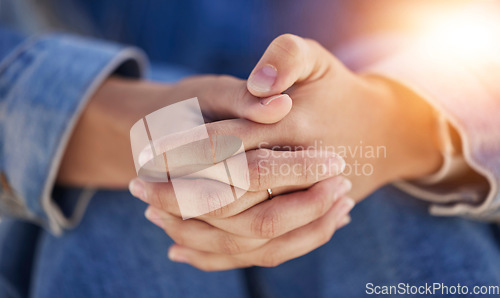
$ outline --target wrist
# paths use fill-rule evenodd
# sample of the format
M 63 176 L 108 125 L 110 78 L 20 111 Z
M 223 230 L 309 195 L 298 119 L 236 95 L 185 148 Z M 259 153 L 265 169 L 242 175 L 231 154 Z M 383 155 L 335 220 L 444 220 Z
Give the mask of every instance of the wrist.
M 377 90 L 385 99 L 387 116 L 390 120 L 386 122 L 389 125 L 384 129 L 386 138 L 387 150 L 387 158 L 384 159 L 384 167 L 387 173 L 386 182 L 392 182 L 398 180 L 412 180 L 427 176 L 438 171 L 444 161 L 440 150 L 439 139 L 438 120 L 436 111 L 430 106 L 426 100 L 406 87 L 396 82 L 380 77 L 372 77 L 373 83 L 377 85 Z
M 150 83 L 143 81 L 118 78 L 111 77 L 105 81 L 90 100 L 82 114 L 74 130 L 65 152 L 58 174 L 58 183 L 73 186 L 85 186 L 105 188 L 123 188 L 127 186 L 129 181 L 136 175 L 132 158 L 129 136 L 129 130 L 135 122 L 145 115 L 167 104 L 164 99 L 168 86 Z
M 113 128 L 122 135 L 127 136 L 128 140 L 130 129 L 134 123 L 146 115 L 160 108 L 169 104 L 167 98 L 168 91 L 171 87 L 165 84 L 151 83 L 153 82 L 114 77 L 110 77 L 98 91 L 89 104 L 87 111 L 99 116 L 101 120 L 106 120 L 108 128 Z

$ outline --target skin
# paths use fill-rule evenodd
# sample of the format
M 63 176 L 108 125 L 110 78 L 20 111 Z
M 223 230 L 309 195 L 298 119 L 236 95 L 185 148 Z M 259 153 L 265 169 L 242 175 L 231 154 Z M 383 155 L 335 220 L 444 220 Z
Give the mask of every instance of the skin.
M 349 71 L 330 53 L 315 42 L 291 35 L 283 35 L 274 40 L 246 82 L 228 77 L 195 77 L 171 86 L 118 79 L 108 80 L 94 97 L 79 123 L 62 164 L 59 179 L 61 184 L 107 187 L 121 187 L 125 181 L 135 176 L 128 143 L 128 130 L 134 122 L 144 115 L 168 104 L 198 95 L 204 113 L 214 122 L 207 125 L 209 135 L 224 134 L 236 136 L 243 140 L 249 162 L 251 189 L 240 199 L 219 211 L 188 220 L 181 219 L 173 190 L 169 183 L 148 183 L 135 178 L 130 185 L 131 193 L 151 205 L 146 212 L 146 217 L 164 230 L 177 244 L 168 249 L 171 260 L 188 263 L 205 271 L 222 270 L 252 266 L 274 266 L 302 255 L 329 241 L 335 231 L 350 221 L 348 214 L 353 205 L 384 184 L 400 179 L 413 179 L 433 173 L 441 165 L 441 156 L 435 142 L 437 138 L 433 111 L 423 100 L 402 86 L 383 78 L 359 75 Z M 365 146 L 385 146 L 387 154 L 385 158 L 377 158 L 344 156 L 348 165 L 356 162 L 373 165 L 373 175 L 347 175 L 348 180 L 334 172 L 313 179 L 308 175 L 262 177 L 259 167 L 260 161 L 296 164 L 303 157 L 268 154 L 275 146 L 314 146 L 319 140 L 325 146 L 359 146 L 361 140 Z M 256 83 L 259 71 L 266 66 L 276 70 L 275 77 L 268 89 Z M 269 101 L 264 99 L 285 92 L 294 100 L 290 111 L 290 98 L 282 97 Z M 325 163 L 325 157 L 318 154 L 310 163 L 321 165 Z M 271 188 L 278 196 L 268 201 L 266 188 Z M 340 165 L 341 158 L 328 156 Z
M 73 186 L 85 186 L 109 189 L 121 189 L 126 188 L 132 178 L 137 176 L 131 156 L 130 137 L 130 129 L 134 123 L 146 115 L 160 108 L 188 98 L 198 97 L 204 114 L 211 121 L 230 118 L 240 117 L 264 123 L 277 121 L 286 115 L 292 107 L 291 99 L 287 96 L 283 96 L 272 101 L 272 104 L 265 106 L 260 103 L 260 99 L 251 95 L 246 88 L 245 82 L 228 76 L 207 76 L 192 77 L 171 85 L 152 82 L 113 77 L 106 80 L 93 96 L 80 118 L 66 149 L 58 174 L 57 181 L 60 185 Z
M 415 179 L 435 172 L 441 164 L 441 156 L 436 143 L 436 120 L 432 109 L 426 102 L 402 86 L 383 78 L 358 75 L 351 72 L 316 42 L 291 35 L 283 35 L 273 41 L 249 77 L 247 86 L 250 93 L 258 97 L 265 97 L 286 92 L 293 100 L 294 107 L 285 118 L 277 123 L 264 125 L 242 119 L 220 121 L 208 125 L 209 133 L 234 135 L 241 138 L 248 152 L 273 148 L 278 145 L 303 146 L 315 145 L 319 139 L 325 145 L 359 146 L 361 140 L 365 146 L 385 146 L 387 155 L 382 158 L 371 158 L 363 156 L 345 156 L 347 163 L 370 163 L 374 170 L 372 175 L 347 175 L 353 186 L 349 196 L 358 201 L 385 184 L 400 179 Z M 132 193 L 153 206 L 146 213 L 147 218 L 160 227 L 179 244 L 170 247 L 169 256 L 174 261 L 185 262 L 203 270 L 221 270 L 252 266 L 274 266 L 308 252 L 327 242 L 338 227 L 348 222 L 344 215 L 353 205 L 349 198 L 344 200 L 343 191 L 335 195 L 341 199 L 323 201 L 319 213 L 306 211 L 318 201 L 305 194 L 295 203 L 293 199 L 297 193 L 283 195 L 279 201 L 284 210 L 274 211 L 273 206 L 279 199 L 262 202 L 258 198 L 253 205 L 234 215 L 230 212 L 218 217 L 211 214 L 195 219 L 180 221 L 175 205 L 175 196 L 168 184 L 152 184 L 135 179 L 131 185 Z M 327 179 L 309 188 L 310 192 L 335 179 Z M 264 79 L 256 79 L 260 70 L 266 66 Z M 315 214 L 303 222 L 297 219 L 308 214 Z M 307 247 L 297 244 L 305 242 L 302 237 L 307 237 Z M 272 185 L 266 185 L 253 190 L 265 189 Z M 225 236 L 219 237 L 213 235 L 221 233 Z M 255 230 L 256 221 L 260 229 Z
M 251 95 L 247 89 L 245 81 L 226 76 L 200 76 L 186 79 L 174 85 L 168 85 L 113 77 L 105 81 L 93 97 L 79 120 L 68 146 L 61 164 L 58 179 L 59 185 L 76 186 L 85 186 L 114 189 L 124 188 L 136 175 L 131 158 L 129 128 L 143 116 L 164 106 L 197 95 L 204 115 L 211 121 L 230 118 L 243 118 L 262 123 L 277 122 L 291 110 L 291 99 L 286 95 L 273 99 L 269 104 L 262 104 L 263 99 Z M 136 195 L 160 208 L 168 206 L 174 215 L 165 227 L 177 227 L 171 232 L 180 231 L 172 237 L 179 243 L 187 243 L 194 239 L 206 239 L 192 244 L 196 247 L 206 247 L 210 251 L 234 254 L 258 249 L 278 236 L 282 236 L 299 225 L 309 225 L 308 230 L 314 229 L 317 240 L 312 242 L 309 251 L 325 242 L 333 233 L 335 229 L 344 225 L 350 220 L 347 214 L 355 203 L 344 195 L 350 187 L 350 183 L 342 177 L 333 178 L 340 173 L 344 161 L 336 155 L 319 155 L 311 154 L 314 158 L 298 156 L 294 159 L 289 156 L 268 156 L 279 164 L 290 164 L 301 163 L 305 160 L 311 164 L 337 163 L 337 171 L 318 177 L 303 176 L 298 180 L 290 176 L 259 177 L 257 168 L 250 166 L 251 190 L 241 199 L 221 210 L 205 216 L 206 222 L 195 220 L 182 221 L 172 189 L 166 184 L 151 184 L 147 190 L 151 193 L 146 196 L 135 188 Z M 270 257 L 266 250 L 282 244 L 279 240 L 261 248 L 259 265 L 272 264 L 284 261 L 281 256 Z M 246 154 L 250 165 L 257 165 L 263 157 L 262 149 Z M 244 211 L 268 198 L 267 188 L 272 188 L 276 198 L 245 213 Z M 231 268 L 233 262 L 217 263 L 224 267 L 212 268 L 206 266 L 205 270 L 219 270 Z M 331 220 L 320 225 L 311 223 L 326 214 Z M 157 215 L 151 214 L 152 206 L 148 213 L 150 218 L 168 218 L 159 208 Z M 300 217 L 301 221 L 294 225 L 289 225 L 291 216 Z M 238 234 L 251 226 L 252 235 L 240 236 Z M 280 195 L 297 189 L 303 190 L 292 194 Z M 248 266 L 254 262 L 255 256 L 252 261 L 239 266 Z M 294 242 L 301 242 L 301 237 L 294 237 Z M 175 259 L 175 252 L 172 248 L 170 255 Z M 172 223 L 182 223 L 179 228 Z M 215 240 L 207 241 L 216 234 Z M 201 238 L 192 236 L 200 233 Z M 274 213 L 285 219 L 280 220 Z M 242 254 L 241 259 L 245 260 L 246 256 Z M 289 203 L 280 204 L 282 200 Z M 314 188 L 306 189 L 313 184 Z M 162 221 L 156 220 L 160 226 Z
M 256 96 L 263 97 L 284 92 L 290 95 L 295 106 L 287 117 L 273 126 L 266 126 L 265 133 L 259 136 L 270 145 L 313 145 L 321 140 L 323 145 L 340 146 L 355 148 L 361 143 L 365 146 L 385 146 L 387 155 L 377 158 L 347 154 L 345 158 L 348 165 L 353 165 L 356 161 L 362 164 L 372 163 L 374 170 L 372 175 L 357 175 L 353 172 L 346 176 L 352 181 L 353 189 L 350 193 L 358 202 L 379 187 L 399 179 L 415 179 L 435 172 L 441 166 L 442 158 L 438 149 L 436 121 L 433 109 L 421 98 L 404 87 L 381 77 L 359 75 L 348 70 L 334 56 L 315 41 L 288 34 L 276 38 L 269 47 L 250 75 L 247 86 L 250 92 Z M 277 77 L 269 90 L 257 89 L 252 82 L 252 77 L 265 66 L 271 66 L 277 70 Z M 243 139 L 252 140 L 253 136 L 249 133 Z M 257 124 L 248 124 L 247 127 L 257 127 Z M 281 130 L 289 133 L 277 135 Z

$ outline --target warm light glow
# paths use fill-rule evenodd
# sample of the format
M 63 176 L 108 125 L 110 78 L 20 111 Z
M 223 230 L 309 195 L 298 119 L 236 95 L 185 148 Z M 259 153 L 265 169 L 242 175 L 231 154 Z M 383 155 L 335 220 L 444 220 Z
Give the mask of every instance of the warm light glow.
M 436 52 L 458 55 L 462 57 L 473 57 L 484 54 L 496 52 L 497 55 L 500 55 L 498 51 L 500 42 L 500 27 L 497 18 L 488 13 L 480 13 L 473 11 L 449 16 L 441 17 L 435 21 L 430 22 L 426 33 L 424 33 L 424 39 L 428 48 Z

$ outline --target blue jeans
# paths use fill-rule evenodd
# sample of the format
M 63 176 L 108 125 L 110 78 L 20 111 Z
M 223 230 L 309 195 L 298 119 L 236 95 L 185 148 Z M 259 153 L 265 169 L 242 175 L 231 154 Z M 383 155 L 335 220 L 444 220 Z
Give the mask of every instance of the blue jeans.
M 391 187 L 381 189 L 361 203 L 352 212 L 352 223 L 336 233 L 331 241 L 315 251 L 274 268 L 251 268 L 221 272 L 205 273 L 187 265 L 170 262 L 167 257 L 167 249 L 173 242 L 165 233 L 144 218 L 145 204 L 134 198 L 126 191 L 98 191 L 92 200 L 80 225 L 58 237 L 41 228 L 18 220 L 4 219 L 0 224 L 0 297 L 135 297 L 354 297 L 365 296 L 366 284 L 383 285 L 395 285 L 401 282 L 416 285 L 438 282 L 451 286 L 459 283 L 471 287 L 475 285 L 500 285 L 500 226 L 475 222 L 460 218 L 439 218 L 430 216 L 427 211 L 427 204 Z M 57 189 L 53 197 L 67 213 L 74 207 L 81 191 L 77 189 Z M 189 74 L 182 70 L 168 71 L 154 65 L 152 79 L 163 81 L 174 81 Z M 27 185 L 35 179 L 24 179 L 22 185 Z
M 364 297 L 367 283 L 378 285 L 396 285 L 401 282 L 416 285 L 438 282 L 447 285 L 467 285 L 471 290 L 474 285 L 500 285 L 500 227 L 459 218 L 438 218 L 427 215 L 426 204 L 392 187 L 384 187 L 353 209 L 351 224 L 336 233 L 331 241 L 315 251 L 274 268 L 252 268 L 210 273 L 203 272 L 187 265 L 170 262 L 166 255 L 168 247 L 173 241 L 161 230 L 147 221 L 143 214 L 146 206 L 126 192 L 99 191 L 89 205 L 86 216 L 77 228 L 58 238 L 36 227 L 18 221 L 6 220 L 0 226 L 0 242 L 3 246 L 0 266 L 18 264 L 17 276 L 12 276 L 13 284 L 28 291 L 35 297 L 249 297 Z M 62 189 L 57 196 L 64 206 L 80 193 L 75 189 Z M 11 243 L 10 251 L 5 247 L 7 242 Z

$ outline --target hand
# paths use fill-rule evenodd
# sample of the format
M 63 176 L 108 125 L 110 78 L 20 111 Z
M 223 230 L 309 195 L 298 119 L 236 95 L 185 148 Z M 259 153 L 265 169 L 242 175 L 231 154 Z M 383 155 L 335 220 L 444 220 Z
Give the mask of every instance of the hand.
M 415 179 L 435 172 L 441 164 L 441 156 L 436 143 L 437 135 L 433 110 L 424 100 L 396 83 L 381 77 L 359 75 L 351 72 L 342 65 L 335 57 L 316 42 L 291 35 L 283 35 L 273 41 L 250 75 L 247 85 L 250 92 L 255 96 L 264 97 L 285 92 L 293 99 L 293 109 L 282 121 L 271 125 L 256 124 L 245 120 L 229 120 L 208 125 L 209 131 L 219 135 L 219 131 L 240 137 L 243 141 L 246 149 L 263 148 L 273 148 L 279 150 L 298 150 L 312 146 L 317 150 L 331 149 L 345 158 L 347 167 L 344 173 L 352 182 L 354 188 L 349 194 L 358 201 L 385 184 L 401 179 Z
M 291 107 L 291 99 L 287 96 L 260 99 L 253 96 L 247 91 L 245 81 L 226 76 L 198 76 L 185 79 L 176 84 L 171 85 L 113 77 L 105 81 L 90 100 L 82 114 L 74 130 L 61 163 L 57 180 L 59 184 L 74 186 L 86 186 L 104 188 L 126 188 L 129 182 L 136 174 L 131 156 L 129 132 L 133 124 L 142 117 L 160 108 L 176 102 L 194 97 L 198 97 L 204 115 L 213 120 L 240 117 L 263 123 L 273 123 L 284 117 L 289 111 Z
M 334 57 L 315 42 L 288 35 L 278 38 L 272 43 L 252 73 L 248 82 L 248 88 L 252 94 L 263 97 L 286 91 L 294 99 L 294 107 L 290 114 L 281 121 L 273 125 L 263 125 L 240 119 L 208 124 L 209 134 L 226 134 L 238 136 L 244 141 L 245 148 L 262 150 L 282 145 L 307 147 L 322 144 L 323 149 L 338 146 L 359 147 L 361 141 L 365 146 L 384 146 L 387 155 L 377 158 L 345 155 L 348 162 L 369 163 L 373 168 L 371 175 L 360 175 L 353 171 L 347 175 L 356 182 L 352 195 L 359 200 L 381 185 L 399 178 L 415 178 L 433 172 L 440 164 L 440 154 L 432 140 L 434 133 L 432 109 L 421 99 L 404 88 L 383 78 L 358 76 L 348 71 Z M 156 209 L 147 209 L 149 218 L 182 244 L 173 246 L 169 254 L 172 259 L 189 263 L 206 270 L 217 270 L 245 266 L 251 264 L 262 264 L 262 256 L 272 251 L 254 250 L 236 259 L 226 250 L 213 248 L 228 246 L 225 237 L 219 239 L 214 247 L 207 246 L 207 239 L 196 246 L 190 235 L 198 234 L 194 229 L 181 229 L 182 222 L 177 221 L 175 229 L 170 228 L 171 221 L 157 220 L 173 217 Z M 279 260 L 285 260 L 305 252 L 299 250 Z M 151 193 L 159 201 L 168 194 L 159 195 L 157 190 Z M 256 73 L 268 65 L 261 75 Z M 295 149 L 288 147 L 279 147 L 278 149 Z M 274 266 L 278 261 L 266 263 Z M 251 212 L 257 205 L 244 212 Z M 217 252 L 207 253 L 207 249 Z M 422 128 L 415 132 L 414 127 Z M 186 221 L 185 226 L 191 225 Z
M 199 172 L 195 178 L 192 174 L 188 178 L 176 177 L 174 183 L 148 183 L 137 178 L 130 183 L 130 190 L 133 195 L 153 206 L 148 208 L 146 217 L 165 231 L 178 245 L 171 247 L 169 255 L 172 260 L 185 262 L 204 270 L 222 270 L 256 265 L 265 266 L 273 266 L 311 251 L 329 240 L 335 231 L 349 221 L 347 214 L 354 205 L 354 200 L 343 196 L 350 188 L 350 183 L 342 177 L 336 177 L 345 168 L 345 162 L 339 156 L 332 152 L 310 150 L 294 151 L 272 151 L 268 149 L 257 149 L 245 152 L 248 169 L 249 186 L 243 196 L 233 202 L 233 193 L 227 191 L 226 174 Z M 221 142 L 214 142 L 210 152 L 205 152 L 196 147 L 194 152 L 184 149 L 178 159 L 195 160 L 191 155 L 208 156 L 212 157 L 212 151 L 218 152 Z M 155 148 L 160 152 L 165 152 L 182 134 L 155 140 Z M 195 210 L 195 214 L 204 214 L 193 219 L 182 220 L 190 210 Z M 231 161 L 234 158 L 240 159 L 238 155 L 223 161 L 233 165 L 233 173 L 239 172 Z M 269 201 L 267 189 L 272 189 L 274 194 L 278 196 Z M 190 165 L 176 160 L 175 165 L 183 168 Z M 205 211 L 209 205 L 212 211 L 197 212 L 199 205 Z M 296 190 L 311 187 L 305 191 L 289 193 Z M 169 160 L 169 166 L 171 177 L 173 164 Z M 303 236 L 307 234 L 307 244 L 303 244 Z M 286 174 L 281 169 L 288 169 L 294 172 Z M 226 206 L 222 202 L 232 202 Z M 232 184 L 237 189 L 238 183 Z
M 351 186 L 344 178 L 328 178 L 339 174 L 345 165 L 342 159 L 331 152 L 302 151 L 290 152 L 273 152 L 267 149 L 246 151 L 246 161 L 248 161 L 250 187 L 243 197 L 226 206 L 222 206 L 220 202 L 232 201 L 232 193 L 227 199 L 222 181 L 212 180 L 203 181 L 203 177 L 199 177 L 195 180 L 176 178 L 175 193 L 171 183 L 147 183 L 139 179 L 133 180 L 130 186 L 131 193 L 155 207 L 149 207 L 146 216 L 166 231 L 174 241 L 183 245 L 171 247 L 170 256 L 174 260 L 187 262 L 205 270 L 220 270 L 255 265 L 272 266 L 308 252 L 327 241 L 336 229 L 348 222 L 347 214 L 355 203 L 351 199 L 343 198 L 336 202 Z M 196 218 L 182 221 L 180 212 L 175 195 L 179 195 L 178 187 L 188 191 L 200 205 L 215 206 L 214 211 Z M 179 136 L 175 135 L 154 141 L 157 153 L 166 151 Z M 263 168 L 263 164 L 273 165 L 277 169 L 284 168 L 293 169 L 293 175 L 283 175 L 278 171 L 269 172 L 270 168 Z M 311 241 L 301 247 L 295 244 L 303 239 L 291 235 L 301 235 L 305 229 Z M 285 193 L 267 202 L 267 188 L 272 188 L 275 195 Z M 190 160 L 191 153 L 184 150 L 179 158 Z M 287 250 L 281 249 L 275 252 L 277 246 L 286 244 L 294 248 Z M 292 191 L 313 185 L 319 182 L 306 191 L 288 194 Z M 212 156 L 212 152 L 196 151 L 194 155 Z M 186 166 L 181 162 L 175 161 L 177 166 Z M 174 165 L 169 161 L 169 170 Z M 213 143 L 219 145 L 219 141 Z
M 272 267 L 307 253 L 329 241 L 336 230 L 349 223 L 350 219 L 348 214 L 355 204 L 352 199 L 345 197 L 345 193 L 350 189 L 350 182 L 341 176 L 326 179 L 315 184 L 307 190 L 277 196 L 270 200 L 266 200 L 268 195 L 266 191 L 258 188 L 268 188 L 283 185 L 295 183 L 302 184 L 315 183 L 307 176 L 276 176 L 271 180 L 267 179 L 265 184 L 252 184 L 250 191 L 230 205 L 194 219 L 181 220 L 171 183 L 147 183 L 137 178 L 131 182 L 131 193 L 153 206 L 148 207 L 145 217 L 164 230 L 177 244 L 170 247 L 169 258 L 174 261 L 187 263 L 206 271 L 225 270 L 253 266 Z M 203 188 L 197 188 L 198 181 L 185 180 L 192 192 L 197 193 L 200 198 L 217 201 L 221 198 L 208 196 L 204 194 L 217 194 L 217 184 L 222 183 L 214 181 L 212 186 L 207 187 L 207 183 L 203 183 Z M 325 162 L 316 158 L 309 162 Z M 292 158 L 281 161 L 293 162 Z

